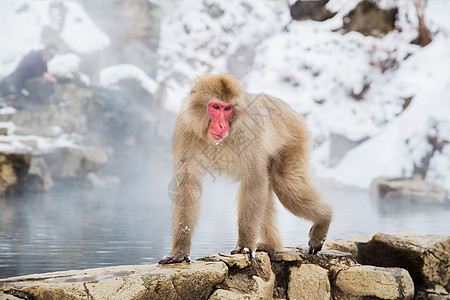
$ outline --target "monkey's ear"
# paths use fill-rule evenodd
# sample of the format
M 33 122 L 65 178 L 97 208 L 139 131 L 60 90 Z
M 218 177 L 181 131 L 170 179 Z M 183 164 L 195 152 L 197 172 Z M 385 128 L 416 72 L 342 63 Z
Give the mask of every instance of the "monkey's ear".
M 190 93 L 192 95 L 196 93 L 196 89 L 192 89 Z

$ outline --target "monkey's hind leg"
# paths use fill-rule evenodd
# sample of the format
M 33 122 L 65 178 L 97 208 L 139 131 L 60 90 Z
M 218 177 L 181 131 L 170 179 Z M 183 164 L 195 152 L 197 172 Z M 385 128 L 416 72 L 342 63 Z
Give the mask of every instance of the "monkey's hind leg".
M 275 260 L 276 251 L 281 250 L 282 244 L 277 226 L 276 211 L 273 192 L 271 188 L 269 191 L 269 198 L 265 210 L 263 218 L 260 229 L 260 234 L 261 242 L 257 246 L 257 251 L 262 251 L 267 252 L 271 260 Z
M 258 229 L 261 225 L 268 200 L 269 184 L 268 176 L 261 171 L 253 175 L 253 178 L 249 176 L 252 180 L 246 180 L 242 182 L 239 193 L 238 210 L 238 240 L 235 249 L 231 250 L 231 254 L 249 254 L 251 262 L 253 259 L 255 254 L 258 234 Z
M 332 218 L 332 209 L 330 205 L 322 200 L 312 185 L 307 177 L 297 173 L 296 174 L 290 173 L 283 173 L 283 176 L 277 176 L 276 181 L 274 184 L 274 190 L 283 206 L 295 215 L 304 218 L 313 222 L 309 235 L 309 254 L 315 254 L 321 250 L 327 234 Z

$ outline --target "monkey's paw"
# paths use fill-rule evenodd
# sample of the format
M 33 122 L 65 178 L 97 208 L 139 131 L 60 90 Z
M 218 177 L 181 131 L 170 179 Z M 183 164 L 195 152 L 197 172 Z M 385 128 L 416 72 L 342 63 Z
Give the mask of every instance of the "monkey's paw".
M 249 259 L 252 263 L 253 262 L 255 255 L 255 251 L 253 250 L 252 252 L 249 248 L 243 247 L 243 248 L 238 246 L 230 252 L 232 253 L 230 254 L 249 254 Z
M 157 263 L 162 264 L 168 264 L 177 263 L 186 262 L 190 262 L 190 258 L 189 255 L 187 255 L 181 258 L 174 257 L 170 256 L 165 256 Z
M 322 240 L 317 242 L 312 239 L 310 239 L 308 245 L 309 243 L 309 254 L 316 254 L 320 251 L 321 251 L 323 245 L 325 241 L 325 239 Z
M 275 250 L 263 245 L 264 244 L 259 244 L 257 247 L 256 251 L 259 252 L 266 252 L 268 255 L 271 261 L 275 261 L 276 257 L 276 252 Z

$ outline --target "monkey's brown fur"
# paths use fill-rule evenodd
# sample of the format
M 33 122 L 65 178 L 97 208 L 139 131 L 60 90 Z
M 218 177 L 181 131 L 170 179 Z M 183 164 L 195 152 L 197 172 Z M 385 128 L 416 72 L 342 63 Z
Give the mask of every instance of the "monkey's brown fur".
M 173 138 L 173 162 L 175 181 L 173 216 L 173 250 L 159 263 L 169 263 L 189 261 L 191 239 L 200 209 L 202 179 L 206 170 L 226 173 L 241 182 L 238 201 L 238 226 L 239 230 L 236 248 L 231 253 L 251 253 L 257 248 L 268 252 L 272 255 L 282 246 L 276 223 L 274 200 L 274 192 L 283 206 L 295 215 L 313 221 L 309 241 L 310 253 L 315 253 L 320 250 L 327 233 L 332 217 L 332 208 L 322 200 L 310 182 L 309 167 L 310 144 L 307 129 L 301 116 L 280 99 L 260 94 L 251 94 L 243 92 L 240 83 L 228 75 L 208 75 L 197 79 L 189 97 L 178 115 Z M 208 135 L 208 128 L 211 118 L 207 111 L 208 102 L 215 98 L 235 105 L 233 114 L 229 121 L 230 130 L 228 136 L 219 142 L 211 139 Z M 261 240 L 257 246 L 258 232 Z

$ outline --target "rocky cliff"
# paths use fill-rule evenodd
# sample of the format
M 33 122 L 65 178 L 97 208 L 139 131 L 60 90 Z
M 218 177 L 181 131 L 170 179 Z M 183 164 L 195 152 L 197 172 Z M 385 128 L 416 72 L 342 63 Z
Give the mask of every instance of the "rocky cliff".
M 205 257 L 193 262 L 171 265 L 120 266 L 76 271 L 68 271 L 8 278 L 0 280 L 0 298 L 5 299 L 273 299 L 449 299 L 449 263 L 450 237 L 428 235 L 398 234 L 392 235 L 378 234 L 372 237 L 327 241 L 328 250 L 324 250 L 317 255 L 309 255 L 306 248 L 293 246 L 287 247 L 277 253 L 275 261 L 271 261 L 266 253 L 257 253 L 255 260 L 251 263 L 245 255 L 218 254 Z M 360 264 L 370 261 L 372 265 Z M 350 252 L 343 252 L 331 249 L 345 250 Z

